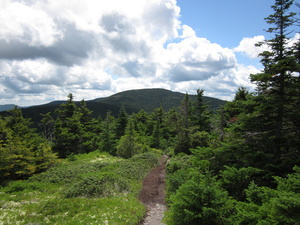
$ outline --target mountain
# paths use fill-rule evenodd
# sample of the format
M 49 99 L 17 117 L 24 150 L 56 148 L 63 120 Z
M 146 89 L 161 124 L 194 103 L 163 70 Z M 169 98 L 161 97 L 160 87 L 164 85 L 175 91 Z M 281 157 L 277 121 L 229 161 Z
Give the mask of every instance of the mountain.
M 5 111 L 9 110 L 14 109 L 15 105 L 11 104 L 6 104 L 4 105 L 0 105 L 0 113 L 1 111 Z
M 93 102 L 104 103 L 115 106 L 119 107 L 119 109 L 123 104 L 127 111 L 139 112 L 143 108 L 146 112 L 150 112 L 159 107 L 163 107 L 164 110 L 168 110 L 174 107 L 178 107 L 183 99 L 185 94 L 178 92 L 173 92 L 168 90 L 162 89 L 141 89 L 137 90 L 131 90 L 118 93 L 106 98 L 99 98 L 88 102 Z M 217 108 L 225 103 L 225 101 L 219 99 L 208 97 L 203 97 L 204 102 L 210 105 L 211 109 L 213 110 Z M 190 95 L 190 99 L 194 102 L 196 98 L 196 95 Z
M 174 107 L 178 107 L 183 99 L 185 95 L 184 93 L 174 92 L 168 90 L 162 89 L 141 89 L 137 90 L 131 90 L 118 93 L 104 98 L 100 98 L 92 100 L 86 101 L 86 104 L 89 109 L 93 111 L 93 116 L 97 117 L 101 116 L 103 119 L 108 111 L 112 111 L 112 115 L 117 116 L 122 105 L 124 105 L 127 113 L 130 114 L 139 112 L 142 109 L 147 112 L 152 112 L 155 108 L 162 107 L 166 111 Z M 55 101 L 47 104 L 35 106 L 24 108 L 22 110 L 24 117 L 31 118 L 33 122 L 37 122 L 41 120 L 42 116 L 40 115 L 49 112 L 54 112 L 61 104 L 67 101 Z M 208 97 L 203 97 L 204 102 L 208 104 L 211 110 L 217 109 L 221 105 L 225 104 L 225 101 L 219 99 Z M 196 99 L 196 95 L 190 95 L 190 100 L 193 101 Z M 80 105 L 80 102 L 76 102 L 76 104 Z

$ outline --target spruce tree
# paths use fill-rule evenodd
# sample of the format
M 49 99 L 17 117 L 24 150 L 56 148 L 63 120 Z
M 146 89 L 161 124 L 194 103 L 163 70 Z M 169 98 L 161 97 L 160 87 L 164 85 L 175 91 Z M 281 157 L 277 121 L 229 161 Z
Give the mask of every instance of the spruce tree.
M 107 114 L 105 119 L 102 124 L 103 128 L 100 137 L 101 141 L 100 142 L 100 150 L 106 152 L 110 153 L 112 155 L 116 155 L 116 145 L 114 128 L 115 122 L 114 124 L 114 119 L 111 115 L 111 114 L 110 110 Z
M 130 118 L 127 124 L 126 128 L 125 133 L 121 138 L 117 147 L 117 152 L 115 153 L 119 156 L 126 158 L 131 158 L 136 152 L 137 154 L 137 145 L 138 147 L 137 140 L 137 135 L 134 127 L 134 123 L 133 118 Z
M 178 122 L 179 124 L 177 133 L 178 137 L 178 141 L 176 146 L 175 147 L 174 151 L 176 154 L 181 152 L 185 153 L 190 154 L 191 141 L 190 138 L 190 108 L 191 110 L 189 96 L 190 95 L 186 94 L 180 106 L 179 118 Z
M 54 124 L 55 121 L 50 112 L 49 112 L 45 114 L 41 114 L 42 116 L 42 118 L 39 124 L 42 130 L 42 134 L 44 138 L 45 138 L 49 141 L 51 141 L 53 140 Z
M 203 96 L 204 90 L 202 89 L 198 89 L 197 91 L 196 102 L 193 102 L 192 109 L 191 118 L 193 125 L 197 126 L 197 130 L 209 132 L 211 130 L 210 121 L 211 114 L 208 109 L 208 105 L 203 102 Z
M 125 106 L 123 104 L 119 112 L 119 114 L 117 119 L 116 132 L 116 136 L 118 139 L 122 137 L 125 133 L 126 125 L 127 127 L 128 118 L 127 118 L 128 116 L 126 112 Z
M 81 116 L 73 99 L 73 95 L 69 93 L 67 102 L 61 105 L 57 111 L 56 110 L 57 117 L 54 128 L 54 133 L 55 137 L 54 142 L 54 150 L 58 153 L 60 157 L 66 157 L 71 154 L 75 154 L 82 153 L 82 142 L 83 126 L 80 120 Z
M 151 147 L 158 148 L 158 149 L 162 147 L 162 140 L 164 139 L 163 134 L 163 130 L 162 126 L 164 118 L 164 111 L 162 107 L 158 108 L 157 108 L 153 111 L 152 116 L 153 125 L 152 138 Z
M 286 161 L 292 160 L 299 152 L 299 147 L 291 146 L 291 138 L 295 141 L 299 140 L 299 126 L 297 131 L 294 130 L 295 126 L 291 120 L 292 115 L 299 112 L 295 112 L 300 107 L 292 107 L 299 97 L 299 93 L 295 89 L 299 84 L 299 76 L 296 76 L 295 72 L 299 71 L 299 65 L 297 59 L 296 52 L 289 45 L 292 26 L 296 21 L 294 17 L 295 13 L 289 11 L 293 1 L 291 0 L 276 0 L 272 8 L 275 12 L 265 19 L 267 23 L 272 26 L 266 31 L 273 35 L 273 38 L 266 40 L 258 45 L 266 44 L 270 49 L 260 54 L 262 63 L 264 67 L 262 73 L 251 75 L 251 81 L 256 83 L 258 94 L 256 100 L 260 104 L 256 107 L 255 118 L 251 118 L 252 122 L 250 120 L 244 125 L 253 128 L 251 141 L 256 144 L 256 148 L 262 149 L 265 153 L 273 155 L 272 163 L 277 164 L 290 164 Z M 298 97 L 294 96 L 298 93 Z
M 38 135 L 35 130 L 31 128 L 31 121 L 23 117 L 21 109 L 17 108 L 11 110 L 9 115 L 4 118 L 0 117 L 0 176 L 1 178 L 0 183 L 6 180 L 25 179 L 37 172 L 45 170 L 55 162 L 56 156 L 52 152 L 51 147 L 46 140 Z

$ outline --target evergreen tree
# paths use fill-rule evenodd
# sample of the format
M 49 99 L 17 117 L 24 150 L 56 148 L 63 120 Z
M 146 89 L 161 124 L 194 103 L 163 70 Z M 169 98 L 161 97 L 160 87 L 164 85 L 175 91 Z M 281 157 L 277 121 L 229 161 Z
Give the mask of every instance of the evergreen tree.
M 123 104 L 119 112 L 119 114 L 117 119 L 116 130 L 116 136 L 118 139 L 125 134 L 125 130 L 127 125 L 128 120 L 128 116 L 126 112 L 125 106 Z
M 148 136 L 151 131 L 151 125 L 149 116 L 147 112 L 146 113 L 143 109 L 138 112 L 138 113 L 134 115 L 134 119 L 136 123 L 136 129 L 139 134 L 143 136 Z
M 151 145 L 152 147 L 160 149 L 162 146 L 163 138 L 164 140 L 163 134 L 163 130 L 162 126 L 164 118 L 164 112 L 162 107 L 155 109 L 152 114 L 153 127 L 152 136 L 152 143 Z
M 248 90 L 244 87 L 239 87 L 238 90 L 235 95 L 234 100 L 235 101 L 240 101 L 238 100 L 245 101 L 246 101 L 248 97 L 250 94 Z
M 174 147 L 174 146 L 177 142 L 177 136 L 179 129 L 179 124 L 178 119 L 179 121 L 179 116 L 178 109 L 174 107 L 175 108 L 170 109 L 166 114 L 164 122 L 164 131 L 163 129 L 165 139 L 168 141 L 168 146 L 170 146 Z
M 117 154 L 116 153 L 116 148 L 114 126 L 114 119 L 112 115 L 111 117 L 111 112 L 107 112 L 107 114 L 105 119 L 103 122 L 103 128 L 100 137 L 101 140 L 100 145 L 100 149 L 113 155 Z
M 52 150 L 48 142 L 37 134 L 34 129 L 30 128 L 31 124 L 30 120 L 23 117 L 21 109 L 17 108 L 9 112 L 11 113 L 4 118 L 0 118 L 0 171 L 1 183 L 6 180 L 25 179 L 37 172 L 45 170 L 55 162 L 56 156 L 52 152 Z
M 197 130 L 201 131 L 205 131 L 209 132 L 211 130 L 210 121 L 211 114 L 208 110 L 208 105 L 203 102 L 203 96 L 204 90 L 202 89 L 198 89 L 197 91 L 197 95 L 196 102 L 193 103 L 192 107 L 191 118 L 193 125 L 197 126 Z
M 80 102 L 79 112 L 81 116 L 80 117 L 80 121 L 84 126 L 89 125 L 89 124 L 92 120 L 92 115 L 91 117 L 92 111 L 88 109 L 86 103 L 84 99 Z
M 82 145 L 83 125 L 80 120 L 81 120 L 81 116 L 73 99 L 73 95 L 69 93 L 67 103 L 62 104 L 56 112 L 57 116 L 55 123 L 55 128 L 54 150 L 58 153 L 60 157 L 66 157 L 71 154 L 75 154 L 82 153 Z
M 180 110 L 180 116 L 178 122 L 179 122 L 178 131 L 177 136 L 178 134 L 178 141 L 176 146 L 175 147 L 174 151 L 176 154 L 181 152 L 185 153 L 190 154 L 190 150 L 189 150 L 191 146 L 190 133 L 190 103 L 189 96 L 187 93 L 181 103 Z
M 39 124 L 40 127 L 42 127 L 42 133 L 43 137 L 50 141 L 54 140 L 53 139 L 54 126 L 54 122 L 55 122 L 50 112 L 49 112 L 45 114 L 42 114 L 42 118 Z
M 117 155 L 126 158 L 130 158 L 134 155 L 135 151 L 135 147 L 137 139 L 136 132 L 135 132 L 133 119 L 131 117 L 128 122 L 126 128 L 125 135 L 121 137 L 121 138 L 117 147 Z
M 32 128 L 31 127 L 32 123 L 31 123 L 30 119 L 26 118 L 23 117 L 22 110 L 19 108 L 16 107 L 12 110 L 10 110 L 10 116 L 6 117 L 7 123 L 8 128 L 9 128 L 12 130 L 13 134 L 13 136 L 18 136 L 23 139 L 23 138 L 29 140 L 33 140 L 33 136 L 37 136 L 34 129 Z
M 81 148 L 81 152 L 85 152 L 85 153 L 93 151 L 97 149 L 100 141 L 99 136 L 100 132 L 100 128 L 99 125 L 100 121 L 92 117 L 92 111 L 87 108 L 86 101 L 82 100 L 78 109 L 78 113 L 80 117 L 80 122 L 82 126 L 81 143 L 82 141 Z
M 265 68 L 262 73 L 251 75 L 251 80 L 257 84 L 258 95 L 257 99 L 261 104 L 257 107 L 256 120 L 259 124 L 259 129 L 255 136 L 260 135 L 256 140 L 260 146 L 262 143 L 268 153 L 272 153 L 277 164 L 281 164 L 283 158 L 295 157 L 299 151 L 299 147 L 289 145 L 299 138 L 299 132 L 296 136 L 294 129 L 299 130 L 299 125 L 296 129 L 291 120 L 292 115 L 298 113 L 299 107 L 294 108 L 295 102 L 300 97 L 295 97 L 295 94 L 299 94 L 295 88 L 299 85 L 299 76 L 295 76 L 295 72 L 299 71 L 299 65 L 297 61 L 297 57 L 294 50 L 288 46 L 289 38 L 291 31 L 291 26 L 297 21 L 294 19 L 295 13 L 288 12 L 293 2 L 292 0 L 276 0 L 273 6 L 274 13 L 266 18 L 266 22 L 272 26 L 267 31 L 275 36 L 271 39 L 267 40 L 263 43 L 268 45 L 270 50 L 264 52 L 259 56 L 263 57 L 261 61 Z
M 144 152 L 148 150 L 148 146 L 140 143 L 139 137 L 135 129 L 133 118 L 132 116 L 128 121 L 125 132 L 125 135 L 122 136 L 117 146 L 117 153 L 116 151 L 117 156 L 120 156 L 124 158 L 131 158 L 133 155 L 138 154 Z
M 160 149 L 161 147 L 161 143 L 162 135 L 161 126 L 159 121 L 156 121 L 153 131 L 152 138 L 153 136 L 153 139 L 151 147 L 157 148 Z

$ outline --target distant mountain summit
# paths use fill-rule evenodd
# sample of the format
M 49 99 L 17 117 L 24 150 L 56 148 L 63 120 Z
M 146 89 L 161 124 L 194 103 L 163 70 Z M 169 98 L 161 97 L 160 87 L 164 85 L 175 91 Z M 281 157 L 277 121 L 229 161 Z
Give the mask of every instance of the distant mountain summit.
M 89 102 L 95 102 L 104 103 L 120 107 L 120 106 L 124 105 L 127 110 L 135 112 L 139 111 L 142 109 L 147 112 L 151 112 L 156 108 L 161 107 L 165 110 L 168 110 L 174 107 L 178 107 L 183 99 L 186 93 L 175 92 L 164 89 L 152 88 L 154 89 L 146 89 L 130 90 L 118 93 L 106 98 L 101 98 L 89 101 Z M 217 108 L 225 103 L 225 101 L 219 99 L 208 97 L 203 97 L 204 102 L 211 106 L 212 110 Z M 196 99 L 196 95 L 189 95 L 192 101 Z
M 143 110 L 147 112 L 151 112 L 155 109 L 161 107 L 166 111 L 174 107 L 178 107 L 183 99 L 184 99 L 185 93 L 174 92 L 164 89 L 160 89 L 154 88 L 152 89 L 146 89 L 130 90 L 117 93 L 108 97 L 103 98 L 99 98 L 92 100 L 86 101 L 86 104 L 89 109 L 93 111 L 93 116 L 96 117 L 102 116 L 100 117 L 104 118 L 107 112 L 111 110 L 112 115 L 117 116 L 123 104 L 128 114 L 136 113 L 143 109 Z M 48 112 L 54 112 L 61 104 L 67 101 L 55 101 L 46 104 L 24 108 L 22 110 L 24 117 L 33 119 L 31 120 L 35 122 L 40 121 L 42 117 L 41 114 L 45 114 Z M 217 109 L 220 106 L 225 104 L 225 101 L 218 99 L 204 96 L 203 99 L 205 103 L 209 105 L 211 110 Z M 196 99 L 196 95 L 189 95 L 192 102 Z M 79 100 L 76 104 L 80 104 Z
M 15 105 L 11 104 L 6 104 L 4 105 L 0 105 L 0 112 L 3 111 L 5 111 L 10 110 L 15 108 Z

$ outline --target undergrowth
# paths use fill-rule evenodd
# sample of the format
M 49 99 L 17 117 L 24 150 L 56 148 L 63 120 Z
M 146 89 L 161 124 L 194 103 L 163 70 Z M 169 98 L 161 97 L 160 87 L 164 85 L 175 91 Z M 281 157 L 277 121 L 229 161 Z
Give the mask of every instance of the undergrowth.
M 93 224 L 136 224 L 145 216 L 145 207 L 136 199 L 141 188 L 142 181 L 151 168 L 158 164 L 158 155 L 147 153 L 135 156 L 129 160 L 122 159 L 97 152 L 74 156 L 73 155 L 72 160 L 65 160 L 58 165 L 40 174 L 34 176 L 28 180 L 11 182 L 7 186 L 0 188 L 0 224 L 6 225 L 11 224 Z

